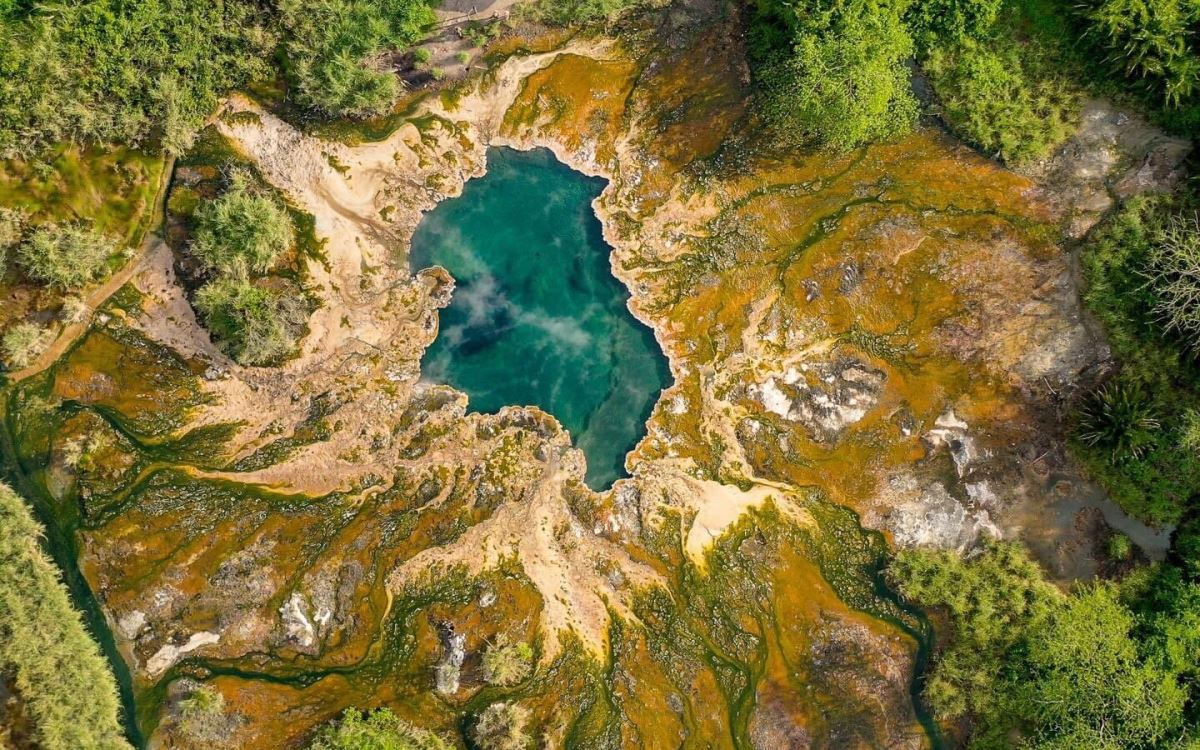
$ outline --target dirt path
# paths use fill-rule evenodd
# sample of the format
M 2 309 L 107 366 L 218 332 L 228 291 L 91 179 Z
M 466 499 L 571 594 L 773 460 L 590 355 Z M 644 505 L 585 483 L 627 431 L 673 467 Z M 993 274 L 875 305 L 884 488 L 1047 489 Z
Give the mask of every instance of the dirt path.
M 153 251 L 165 246 L 161 238 L 152 233 L 148 233 L 136 255 L 119 271 L 85 297 L 85 302 L 89 310 L 94 312 L 139 272 L 143 269 L 147 258 L 153 255 Z M 8 374 L 9 383 L 14 384 L 39 374 L 60 358 L 92 325 L 92 316 L 90 313 L 83 321 L 67 325 L 59 334 L 56 339 L 29 367 Z

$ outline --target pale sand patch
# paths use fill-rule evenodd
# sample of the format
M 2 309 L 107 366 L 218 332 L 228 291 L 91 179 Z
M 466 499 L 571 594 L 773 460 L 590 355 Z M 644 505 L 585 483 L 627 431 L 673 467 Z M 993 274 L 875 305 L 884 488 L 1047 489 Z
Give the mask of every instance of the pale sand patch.
M 607 653 L 607 626 L 613 613 L 627 620 L 637 621 L 629 603 L 635 590 L 662 583 L 661 577 L 649 567 L 633 561 L 621 546 L 585 528 L 568 508 L 563 495 L 566 482 L 575 478 L 552 459 L 547 465 L 543 478 L 529 491 L 528 497 L 503 503 L 489 519 L 474 526 L 449 545 L 424 550 L 395 569 L 388 579 L 389 592 L 399 593 L 412 586 L 417 588 L 456 568 L 464 568 L 472 577 L 499 567 L 504 560 L 515 557 L 543 599 L 540 628 L 548 635 L 575 632 L 587 648 L 600 657 Z M 547 663 L 560 653 L 563 645 L 557 638 L 548 638 L 541 657 Z
M 698 508 L 686 538 L 685 549 L 694 562 L 703 567 L 705 551 L 730 529 L 749 510 L 761 507 L 774 498 L 779 508 L 786 511 L 790 506 L 775 488 L 757 485 L 747 491 L 728 485 L 706 480 L 697 482 L 700 488 Z

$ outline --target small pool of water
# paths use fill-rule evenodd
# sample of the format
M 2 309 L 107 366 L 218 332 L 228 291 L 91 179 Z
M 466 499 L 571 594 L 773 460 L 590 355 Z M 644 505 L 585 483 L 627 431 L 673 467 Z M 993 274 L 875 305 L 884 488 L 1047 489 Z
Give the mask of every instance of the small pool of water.
M 424 355 L 423 377 L 467 392 L 474 411 L 492 413 L 507 405 L 535 405 L 556 416 L 588 459 L 587 485 L 603 490 L 624 473 L 624 458 L 644 434 L 645 421 L 669 377 L 668 365 L 650 330 L 634 318 L 626 306 L 629 291 L 610 272 L 610 252 L 591 204 L 603 189 L 606 181 L 584 175 L 559 162 L 547 149 L 524 152 L 503 148 L 489 151 L 487 175 L 467 183 L 461 197 L 444 201 L 425 216 L 413 237 L 410 264 L 414 270 L 441 264 L 458 282 L 450 307 L 442 311 L 438 338 Z

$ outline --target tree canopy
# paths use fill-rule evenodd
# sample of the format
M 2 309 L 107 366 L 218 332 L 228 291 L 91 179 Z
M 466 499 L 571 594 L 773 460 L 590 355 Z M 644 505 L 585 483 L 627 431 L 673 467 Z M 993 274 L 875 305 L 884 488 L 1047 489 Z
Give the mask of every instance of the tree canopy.
M 968 746 L 981 749 L 1017 747 L 1051 749 L 1133 750 L 1172 747 L 1197 738 L 1192 689 L 1198 667 L 1194 655 L 1200 642 L 1200 587 L 1181 578 L 1175 568 L 1151 569 L 1123 584 L 1095 583 L 1067 595 L 1045 581 L 1040 570 L 1019 546 L 997 541 L 972 560 L 964 560 L 953 552 L 908 551 L 898 554 L 890 573 L 905 595 L 922 606 L 946 609 L 954 633 L 949 647 L 938 657 L 924 691 L 940 720 L 972 719 L 973 730 Z M 1169 593 L 1172 603 L 1167 606 L 1150 600 Z
M 0 18 L 0 152 L 27 152 L 57 141 L 119 142 L 136 145 L 158 136 L 165 148 L 177 153 L 190 145 L 192 135 L 224 91 L 266 74 L 275 38 L 269 14 L 257 3 L 240 0 L 213 3 L 209 0 L 83 0 L 79 2 L 36 2 Z
M 405 47 L 418 40 L 435 19 L 428 0 L 283 0 L 281 7 L 283 24 L 287 32 L 287 69 L 297 103 L 334 116 L 364 117 L 387 111 L 399 94 L 399 80 L 388 68 L 383 55 L 387 50 Z
M 416 42 L 433 19 L 429 0 L 283 0 L 279 5 L 248 0 L 142 0 L 79 0 L 72 2 L 45 1 L 0 5 L 0 153 L 29 155 L 60 141 L 157 145 L 176 155 L 186 150 L 221 95 L 248 82 L 275 76 L 275 51 L 282 42 L 296 102 L 331 114 L 359 116 L 376 112 L 392 103 L 399 83 L 381 64 L 383 52 Z
M 244 365 L 263 365 L 272 364 L 292 353 L 307 317 L 303 302 L 298 296 L 270 289 L 263 285 L 253 283 L 242 275 L 220 277 L 210 282 L 196 292 L 193 303 L 213 337 L 235 360 Z
M 43 531 L 22 500 L 8 486 L 0 484 L 0 595 L 0 672 L 11 678 L 34 723 L 36 742 L 44 748 L 76 748 L 80 750 L 130 750 L 119 721 L 120 707 L 115 679 L 95 642 L 91 640 L 78 611 L 73 608 L 55 565 L 41 550 L 40 541 Z
M 757 76 L 763 93 L 763 112 L 776 131 L 786 142 L 811 142 L 838 152 L 909 130 L 916 122 L 917 104 L 910 90 L 907 61 L 913 52 L 913 42 L 902 20 L 907 4 L 904 0 L 849 0 L 842 2 L 807 0 L 796 3 L 760 0 L 760 16 L 754 34 L 755 55 L 760 59 Z
M 246 271 L 260 274 L 269 271 L 275 264 L 280 255 L 292 246 L 294 239 L 294 227 L 285 207 L 276 199 L 263 191 L 254 189 L 249 178 L 244 173 L 234 173 L 230 189 L 216 199 L 202 204 L 194 215 L 196 225 L 191 246 L 191 253 L 208 268 L 227 273 Z

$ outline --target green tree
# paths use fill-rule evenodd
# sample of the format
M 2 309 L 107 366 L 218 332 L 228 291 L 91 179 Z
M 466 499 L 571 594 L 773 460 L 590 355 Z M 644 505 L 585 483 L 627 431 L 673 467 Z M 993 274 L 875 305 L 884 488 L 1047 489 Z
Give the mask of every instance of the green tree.
M 1010 652 L 1031 627 L 1048 619 L 1061 602 L 1059 593 L 1042 579 L 1041 572 L 1020 546 L 999 542 L 990 545 L 983 554 L 968 563 L 952 552 L 901 551 L 889 571 L 905 596 L 927 607 L 945 607 L 953 624 L 955 636 L 952 646 L 941 655 L 927 682 L 926 694 L 936 715 L 946 721 L 975 716 L 989 733 L 1002 735 L 1008 730 L 1007 697 L 1004 683 Z
M 96 278 L 104 270 L 107 260 L 115 251 L 114 243 L 110 239 L 78 224 L 46 224 L 35 228 L 17 250 L 17 260 L 31 278 L 64 291 L 78 289 Z
M 1142 750 L 1180 746 L 1198 727 L 1186 723 L 1190 687 L 1200 669 L 1194 657 L 1200 647 L 1200 588 L 1184 580 L 1177 568 L 1153 569 L 1131 576 L 1122 586 L 1106 583 L 1090 585 L 1067 596 L 1045 581 L 1040 570 L 1017 545 L 993 542 L 970 561 L 948 552 L 906 551 L 898 555 L 889 572 L 906 596 L 923 606 L 945 608 L 952 627 L 950 644 L 938 658 L 924 692 L 937 716 L 945 720 L 971 720 L 971 748 L 1037 748 L 1041 750 Z
M 287 69 L 294 97 L 299 104 L 331 115 L 353 117 L 365 117 L 385 112 L 395 101 L 399 93 L 399 80 L 386 66 L 383 53 L 408 46 L 419 39 L 435 19 L 428 0 L 283 0 L 280 7 L 287 32 Z
M 1122 388 L 1139 391 L 1145 403 L 1138 407 L 1143 416 L 1159 421 L 1159 429 L 1136 429 L 1131 436 L 1140 445 L 1137 457 L 1125 451 L 1121 460 L 1113 462 L 1113 443 L 1091 446 L 1079 438 L 1072 445 L 1090 472 L 1127 511 L 1154 523 L 1177 523 L 1200 492 L 1200 417 L 1192 413 L 1200 399 L 1200 374 L 1194 349 L 1185 335 L 1166 330 L 1160 293 L 1153 279 L 1162 271 L 1152 267 L 1166 229 L 1196 211 L 1193 197 L 1147 196 L 1129 201 L 1091 232 L 1079 258 L 1087 283 L 1084 299 L 1090 311 L 1104 324 L 1109 342 L 1121 367 L 1115 378 Z M 1094 409 L 1092 399 L 1086 399 L 1081 411 Z M 1086 414 L 1080 414 L 1080 427 L 1087 425 Z
M 244 270 L 254 273 L 265 273 L 273 267 L 280 255 L 291 247 L 294 241 L 294 227 L 286 208 L 277 200 L 261 191 L 255 190 L 246 174 L 234 173 L 231 189 L 215 200 L 202 205 L 195 213 L 195 229 L 191 246 L 191 253 L 208 268 L 229 274 Z
M 432 732 L 417 728 L 395 716 L 390 710 L 385 708 L 366 713 L 353 709 L 347 710 L 339 720 L 319 729 L 308 750 L 452 750 L 453 746 Z
M 912 3 L 905 20 L 924 50 L 936 44 L 958 43 L 970 39 L 981 40 L 989 34 L 1003 6 L 1003 0 L 926 0 Z
M 294 352 L 297 340 L 307 318 L 304 302 L 297 295 L 274 291 L 254 284 L 243 276 L 220 277 L 199 289 L 194 297 L 194 304 L 217 344 L 239 363 L 248 366 L 261 366 L 274 363 Z
M 761 109 L 773 128 L 785 142 L 809 142 L 839 152 L 873 141 L 910 131 L 917 118 L 917 104 L 910 90 L 907 62 L 913 52 L 913 43 L 901 18 L 908 4 L 899 0 L 849 0 L 845 2 L 807 0 L 792 5 L 772 0 L 759 5 L 767 10 L 757 25 L 755 42 Z
M 1134 636 L 1134 615 L 1118 600 L 1118 590 L 1112 584 L 1090 586 L 1067 600 L 1066 606 L 1055 612 L 1049 621 L 1033 629 L 1027 643 L 1030 672 L 1013 687 L 1021 713 L 1035 728 L 1036 746 L 1048 748 L 1088 747 L 1130 750 L 1158 747 L 1169 738 L 1179 738 L 1187 692 L 1179 683 L 1177 674 L 1141 656 Z
M 117 685 L 97 644 L 90 638 L 78 611 L 74 610 L 55 564 L 44 554 L 40 543 L 43 531 L 24 503 L 8 486 L 0 484 L 0 597 L 0 672 L 11 680 L 34 723 L 36 747 L 87 750 L 131 750 L 121 731 Z

